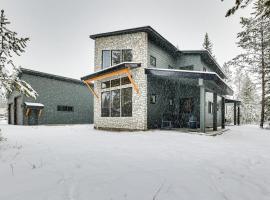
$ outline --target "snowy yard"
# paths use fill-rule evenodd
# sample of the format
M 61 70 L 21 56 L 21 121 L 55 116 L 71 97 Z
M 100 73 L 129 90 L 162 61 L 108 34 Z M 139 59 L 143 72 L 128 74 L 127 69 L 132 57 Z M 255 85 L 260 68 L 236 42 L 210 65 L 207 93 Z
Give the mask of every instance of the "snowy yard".
M 239 200 L 261 200 L 270 198 L 270 130 L 261 130 L 256 126 L 229 127 L 232 129 L 220 136 L 215 137 L 195 135 L 170 131 L 155 131 L 128 133 L 107 132 L 94 130 L 92 125 L 60 126 L 38 126 L 34 127 L 1 125 L 2 133 L 8 140 L 0 143 L 0 200 L 7 200 L 120 200 L 177 200 L 181 199 L 188 200 L 222 200 L 226 199 Z

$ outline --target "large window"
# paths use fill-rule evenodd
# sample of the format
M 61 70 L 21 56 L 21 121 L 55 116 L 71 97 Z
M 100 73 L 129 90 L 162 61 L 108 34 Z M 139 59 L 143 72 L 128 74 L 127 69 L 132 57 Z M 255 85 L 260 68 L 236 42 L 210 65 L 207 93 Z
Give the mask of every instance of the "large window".
M 131 117 L 132 115 L 132 88 L 130 87 L 128 88 L 123 88 L 121 91 L 121 99 L 122 115 L 120 116 L 125 117 Z
M 111 53 L 111 65 L 115 65 L 120 63 L 121 61 L 121 51 L 119 50 L 112 50 Z
M 208 104 L 208 113 L 211 114 L 213 113 L 213 103 L 209 101 Z
M 104 117 L 131 117 L 132 115 L 132 87 L 127 87 L 129 88 L 124 88 L 110 91 L 102 92 L 101 97 L 101 116 Z
M 111 64 L 110 65 L 111 59 L 111 55 L 110 50 L 103 50 L 102 53 L 102 68 L 106 68 L 110 66 Z
M 109 117 L 110 115 L 110 93 L 109 91 L 107 92 L 102 92 L 101 97 L 101 116 L 104 117 Z
M 111 117 L 120 117 L 120 89 L 116 90 L 112 90 L 111 93 Z
M 124 49 L 120 50 L 102 50 L 102 68 L 106 68 L 111 66 L 114 65 L 118 64 L 122 62 L 132 62 L 133 58 L 132 51 L 131 49 Z

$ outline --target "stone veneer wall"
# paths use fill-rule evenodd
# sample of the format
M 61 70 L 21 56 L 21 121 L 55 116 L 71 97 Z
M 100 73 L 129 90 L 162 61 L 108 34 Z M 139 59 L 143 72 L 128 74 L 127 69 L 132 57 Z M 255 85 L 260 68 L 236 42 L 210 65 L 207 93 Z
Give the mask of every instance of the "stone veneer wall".
M 128 34 L 98 38 L 95 41 L 95 71 L 101 70 L 102 58 L 102 50 L 111 50 L 128 49 L 132 49 L 133 57 L 133 62 L 141 63 L 141 67 L 132 70 L 132 76 L 139 88 L 140 94 L 139 96 L 133 88 L 132 109 L 132 117 L 101 117 L 101 98 L 97 99 L 95 96 L 94 101 L 94 123 L 96 128 L 114 129 L 118 129 L 141 130 L 147 130 L 147 78 L 144 72 L 144 68 L 148 67 L 147 66 L 148 48 L 148 40 L 147 33 L 141 32 L 138 33 Z M 101 97 L 101 81 L 96 81 L 94 85 L 96 93 Z M 116 77 L 112 77 L 111 79 L 118 78 Z

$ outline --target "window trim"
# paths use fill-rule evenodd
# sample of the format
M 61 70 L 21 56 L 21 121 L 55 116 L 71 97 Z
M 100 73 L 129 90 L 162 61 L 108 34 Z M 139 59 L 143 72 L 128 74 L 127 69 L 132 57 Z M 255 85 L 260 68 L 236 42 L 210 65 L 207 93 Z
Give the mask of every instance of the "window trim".
M 155 57 L 152 55 L 150 55 L 150 65 L 156 67 L 157 63 L 156 61 L 157 61 L 156 57 Z M 155 65 L 152 65 L 151 60 L 152 59 L 156 60 L 155 61 Z

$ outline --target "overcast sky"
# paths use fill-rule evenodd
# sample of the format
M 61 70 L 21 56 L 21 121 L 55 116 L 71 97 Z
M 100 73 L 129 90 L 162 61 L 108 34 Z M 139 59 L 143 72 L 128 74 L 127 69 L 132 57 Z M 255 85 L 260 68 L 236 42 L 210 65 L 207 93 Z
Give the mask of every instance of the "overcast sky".
M 20 36 L 26 36 L 31 38 L 25 53 L 19 58 L 15 62 L 23 67 L 69 77 L 79 78 L 93 71 L 94 49 L 94 41 L 89 38 L 90 34 L 105 32 L 141 26 L 150 25 L 173 44 L 178 45 L 180 50 L 201 49 L 205 33 L 208 32 L 210 39 L 214 45 L 214 53 L 220 65 L 234 57 L 242 51 L 236 45 L 236 35 L 241 29 L 239 22 L 239 16 L 247 16 L 250 11 L 249 9 L 243 10 L 239 12 L 234 16 L 229 18 L 224 17 L 227 9 L 233 5 L 234 0 L 226 0 L 222 4 L 221 0 L 107 0 L 28 0 L 0 0 L 0 8 L 5 10 L 5 14 L 11 22 L 10 28 L 19 33 Z

